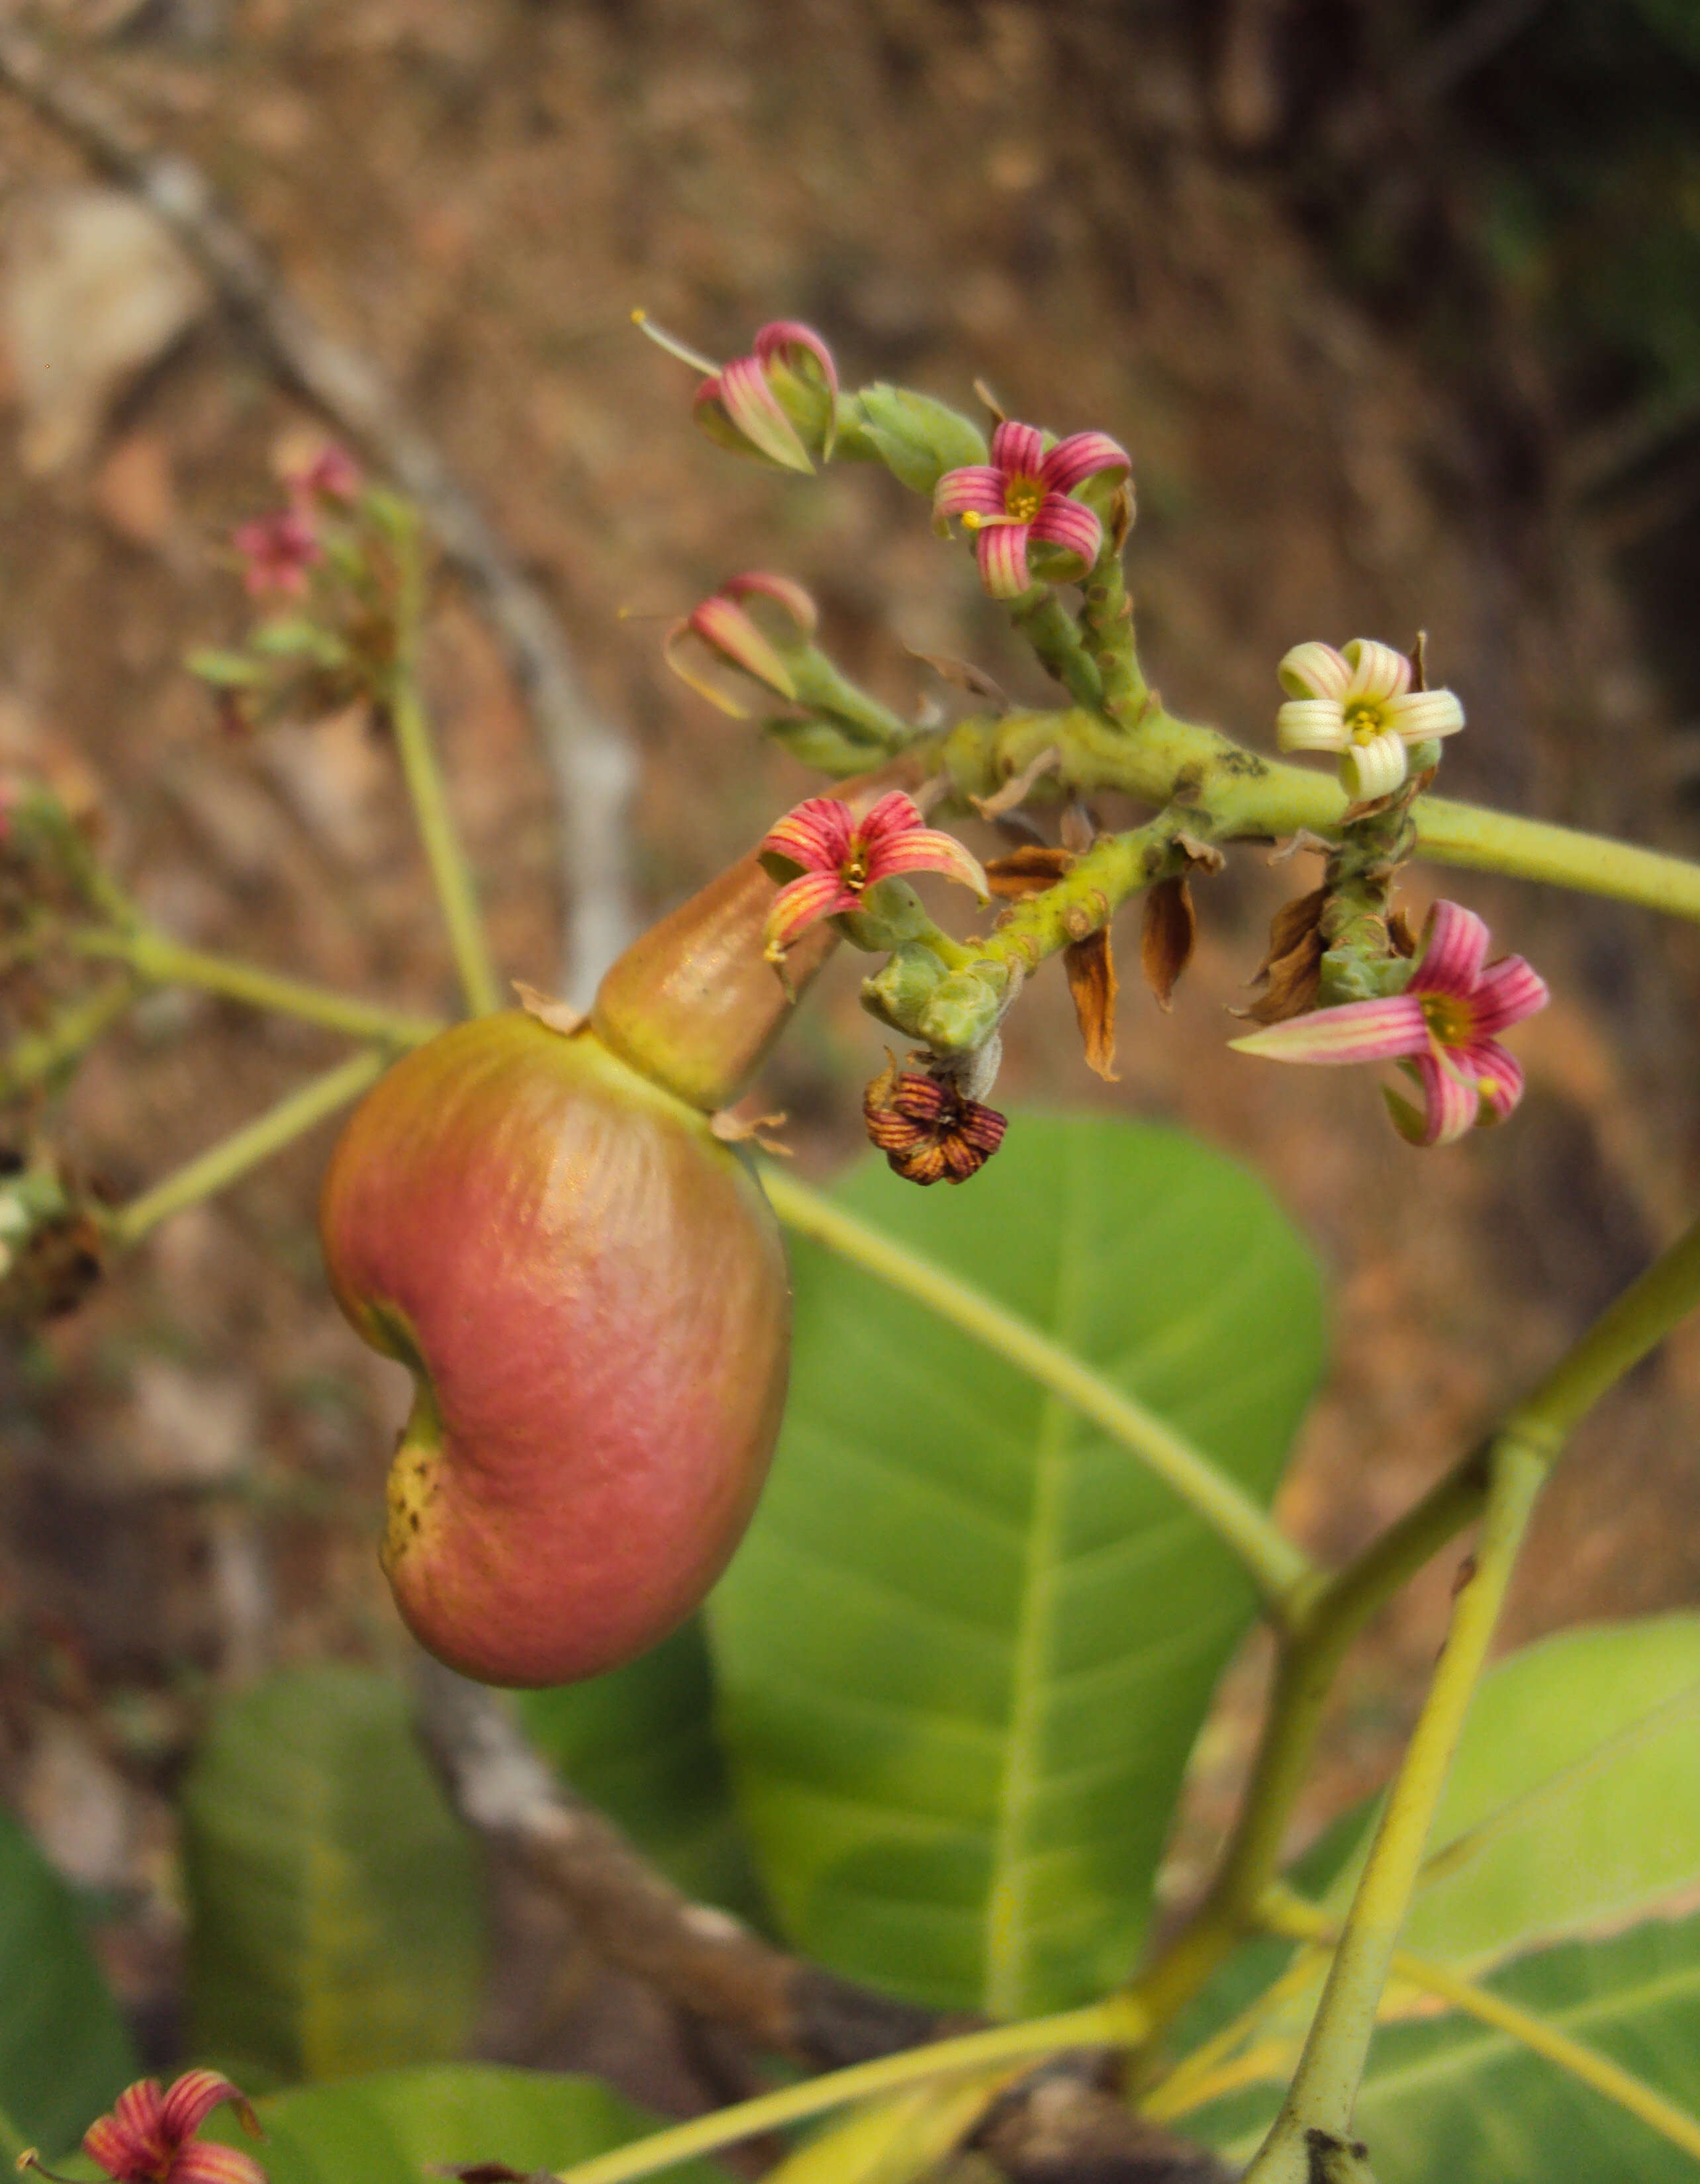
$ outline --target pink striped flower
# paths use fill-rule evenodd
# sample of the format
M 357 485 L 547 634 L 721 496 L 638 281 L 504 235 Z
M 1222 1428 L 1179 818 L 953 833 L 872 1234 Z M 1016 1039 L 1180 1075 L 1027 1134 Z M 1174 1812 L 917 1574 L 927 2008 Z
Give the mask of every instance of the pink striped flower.
M 233 532 L 232 543 L 243 565 L 243 582 L 251 597 L 299 596 L 306 589 L 309 571 L 323 559 L 323 550 L 310 520 L 297 508 L 288 508 L 242 524 Z
M 765 929 L 766 955 L 777 963 L 803 932 L 822 918 L 859 908 L 865 890 L 886 878 L 910 872 L 935 871 L 973 889 L 984 902 L 989 895 L 984 872 L 969 851 L 948 833 L 925 827 L 918 806 L 900 790 L 888 793 L 858 822 L 849 805 L 832 797 L 811 798 L 795 808 L 767 833 L 759 850 L 801 867 L 800 875 L 781 887 L 772 905 Z
M 315 455 L 291 474 L 286 481 L 293 501 L 304 510 L 311 510 L 322 502 L 335 506 L 348 506 L 358 497 L 364 482 L 362 470 L 347 448 L 334 442 L 325 444 Z
M 992 597 L 1012 600 L 1029 590 L 1034 580 L 1028 566 L 1028 545 L 1051 547 L 1079 565 L 1069 576 L 1084 575 L 1098 557 L 1103 529 L 1096 512 L 1071 496 L 1086 480 L 1115 471 L 1125 477 L 1130 461 L 1122 447 L 1101 432 L 1074 433 L 1047 450 L 1039 427 L 1006 420 L 994 431 L 990 464 L 972 465 L 948 471 L 937 483 L 934 502 L 934 516 L 944 525 L 954 515 L 973 534 L 981 580 Z
M 748 599 L 765 600 L 778 610 L 805 641 L 815 634 L 818 618 L 815 603 L 805 589 L 792 580 L 770 572 L 753 571 L 727 578 L 711 597 L 672 626 L 662 643 L 663 657 L 669 668 L 698 694 L 733 717 L 748 718 L 748 709 L 698 674 L 679 657 L 680 643 L 693 636 L 718 657 L 787 700 L 796 699 L 797 688 L 783 657 L 744 604 Z
M 83 2151 L 118 2184 L 265 2184 L 265 2171 L 254 2158 L 242 2151 L 198 2139 L 195 2135 L 212 2109 L 226 2101 L 234 2103 L 245 2129 L 258 2136 L 259 2127 L 251 2104 L 230 2080 L 211 2070 L 196 2070 L 179 2077 L 165 2093 L 152 2078 L 132 2084 L 118 2098 L 113 2112 L 93 2123 L 83 2137 Z
M 1279 664 L 1278 677 L 1289 699 L 1277 712 L 1277 742 L 1284 751 L 1312 750 L 1338 754 L 1342 784 L 1355 801 L 1373 801 L 1397 789 L 1407 777 L 1409 746 L 1454 733 L 1464 727 L 1464 710 L 1451 690 L 1413 691 L 1412 660 L 1375 640 L 1353 639 L 1340 651 L 1316 640 L 1291 648 Z
M 822 461 L 830 458 L 835 437 L 838 381 L 834 360 L 822 337 L 799 321 L 776 321 L 762 326 L 755 335 L 753 354 L 733 359 L 702 382 L 694 400 L 695 421 L 721 444 L 804 473 L 812 473 L 814 464 L 805 433 Z
M 1545 983 L 1520 956 L 1485 962 L 1489 931 L 1482 919 L 1452 902 L 1437 902 L 1426 922 L 1420 956 L 1405 991 L 1395 996 L 1324 1008 L 1280 1022 L 1230 1043 L 1239 1050 L 1286 1061 L 1335 1065 L 1397 1059 L 1420 1085 L 1424 1099 L 1421 1112 L 1391 1091 L 1385 1095 L 1395 1126 L 1412 1144 L 1450 1144 L 1475 1125 L 1502 1121 L 1514 1110 L 1524 1089 L 1523 1070 L 1495 1035 L 1544 1007 L 1550 997 Z

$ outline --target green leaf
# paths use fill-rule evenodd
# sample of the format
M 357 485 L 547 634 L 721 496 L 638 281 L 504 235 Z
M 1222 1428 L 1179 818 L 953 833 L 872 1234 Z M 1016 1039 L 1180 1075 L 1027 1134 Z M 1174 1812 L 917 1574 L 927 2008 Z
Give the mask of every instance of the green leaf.
M 471 2064 L 410 2069 L 276 2095 L 257 2104 L 267 2138 L 261 2148 L 245 2137 L 227 2111 L 220 2111 L 203 2134 L 228 2144 L 245 2146 L 259 2154 L 271 2184 L 418 2184 L 444 2165 L 495 2160 L 521 2171 L 556 2170 L 602 2153 L 660 2127 L 659 2123 L 592 2078 Z M 705 2161 L 667 2172 L 683 2184 L 727 2184 L 727 2173 Z
M 952 469 L 988 461 L 985 437 L 970 421 L 939 401 L 910 390 L 879 382 L 861 389 L 848 406 L 854 430 L 865 437 L 899 482 L 914 491 L 931 494 L 941 476 Z
M 97 1969 L 69 1892 L 20 1826 L 0 1814 L 0 2106 L 25 2140 L 54 2156 L 70 2147 L 140 2071 L 127 2031 Z
M 191 1910 L 189 1976 L 195 2043 L 241 2080 L 335 2076 L 400 2062 L 434 2060 L 456 2052 L 469 2031 L 481 1980 L 482 1932 L 476 1858 L 414 1741 L 402 1690 L 378 1674 L 336 1667 L 281 1673 L 219 1709 L 184 1788 L 184 1862 Z
M 190 650 L 184 663 L 190 674 L 215 685 L 231 688 L 248 687 L 265 680 L 265 670 L 245 653 L 205 646 Z
M 1452 2184 L 1452 2180 L 1561 2179 L 1568 2184 L 1693 2184 L 1695 2160 L 1643 2121 L 1502 2032 L 1459 2014 L 1384 2027 L 1376 2034 L 1353 2127 L 1368 2143 L 1379 2184 Z M 1506 1967 L 1486 1983 L 1492 1990 L 1625 2068 L 1692 2113 L 1700 2109 L 1700 1917 L 1654 1921 L 1598 1942 L 1567 1942 Z M 1186 2118 L 1179 2127 L 1218 2146 L 1234 2160 L 1248 2159 L 1277 2109 L 1280 2088 L 1274 2086 Z
M 752 1533 L 710 1607 L 733 1778 L 782 1925 L 800 1947 L 840 1970 L 934 2004 L 1020 2014 L 1073 2005 L 1123 1975 L 1140 1945 L 1179 1778 L 1219 1671 L 1253 1614 L 1253 1591 L 1229 1552 L 1131 1456 L 985 1349 L 818 1247 L 795 1250 L 797 1332 L 790 1406 L 774 1475 Z M 846 1177 L 833 1196 L 1065 1343 L 1196 1442 L 1254 1495 L 1268 1497 L 1322 1360 L 1318 1282 L 1306 1249 L 1261 1185 L 1223 1157 L 1174 1130 L 1104 1120 L 1019 1117 L 997 1158 L 963 1190 L 920 1193 L 871 1161 Z
M 731 1797 L 724 1758 L 712 1730 L 712 1673 L 700 1624 L 694 1618 L 649 1653 L 619 1669 L 576 1685 L 516 1694 L 528 1734 L 573 1788 L 616 1821 L 642 1850 L 687 1894 L 753 1916 L 760 1912 L 760 1890 Z
M 1546 1940 L 1636 1918 L 1700 1878 L 1700 1614 L 1676 1615 L 1573 1630 L 1508 1656 L 1482 1680 L 1431 1837 L 1436 1852 L 1518 1800 L 1517 1823 L 1494 1835 L 1469 1861 L 1420 1889 L 1403 1934 L 1410 1949 L 1469 1971 Z M 1362 1848 L 1333 1881 L 1325 1902 L 1343 1914 L 1362 1864 Z M 1644 1721 L 1649 1734 L 1622 1741 L 1592 1770 L 1578 1763 Z

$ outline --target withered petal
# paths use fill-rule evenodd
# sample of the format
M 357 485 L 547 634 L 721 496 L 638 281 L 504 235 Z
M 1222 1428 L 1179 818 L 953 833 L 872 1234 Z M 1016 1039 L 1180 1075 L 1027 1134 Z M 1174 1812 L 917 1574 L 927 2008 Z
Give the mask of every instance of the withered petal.
M 1063 962 L 1089 1067 L 1107 1082 L 1120 1081 L 1114 1069 L 1116 1002 L 1119 986 L 1107 927 L 1101 927 L 1082 941 L 1071 944 L 1063 950 Z
M 1146 981 L 1161 1007 L 1167 1011 L 1171 1007 L 1173 988 L 1190 961 L 1196 939 L 1196 915 L 1184 875 L 1160 881 L 1148 891 L 1145 900 L 1141 943 L 1141 964 Z

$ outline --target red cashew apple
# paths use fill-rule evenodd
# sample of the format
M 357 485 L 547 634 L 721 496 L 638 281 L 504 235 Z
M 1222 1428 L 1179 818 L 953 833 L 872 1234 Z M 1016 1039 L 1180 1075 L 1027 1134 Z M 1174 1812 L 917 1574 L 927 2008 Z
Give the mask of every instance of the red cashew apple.
M 338 1145 L 324 1185 L 320 1224 L 333 1289 L 360 1334 L 415 1372 L 415 1397 L 390 1472 L 383 1563 L 403 1617 L 427 1648 L 469 1676 L 509 1685 L 560 1684 L 601 1672 L 655 1644 L 700 1602 L 743 1535 L 764 1479 L 783 1405 L 789 1327 L 788 1276 L 777 1224 L 744 1159 L 714 1136 L 708 1117 L 639 1076 L 586 1031 L 567 1037 L 516 1011 L 459 1025 L 397 1064 L 364 1101 Z
M 413 1371 L 415 1396 L 390 1470 L 382 1561 L 402 1616 L 426 1647 L 462 1673 L 488 1682 L 537 1686 L 589 1677 L 647 1651 L 695 1608 L 729 1558 L 754 1511 L 779 1427 L 788 1366 L 790 1297 L 779 1231 L 752 1169 L 711 1120 L 741 1092 L 837 939 L 823 924 L 790 949 L 783 983 L 761 951 L 775 885 L 752 853 L 636 942 L 606 974 L 588 1022 L 567 1034 L 519 1011 L 462 1023 L 399 1061 L 358 1107 L 335 1151 L 323 1188 L 320 1226 L 333 1290 L 358 1333 Z M 860 811 L 904 777 L 900 767 L 839 791 Z

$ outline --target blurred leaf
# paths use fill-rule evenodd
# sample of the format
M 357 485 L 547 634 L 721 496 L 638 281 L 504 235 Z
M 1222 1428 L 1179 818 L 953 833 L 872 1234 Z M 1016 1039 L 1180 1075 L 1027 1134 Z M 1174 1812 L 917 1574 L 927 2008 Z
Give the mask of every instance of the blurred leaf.
M 1695 2161 L 1646 2124 L 1504 2034 L 1454 2012 L 1421 2022 L 1387 2025 L 1376 2034 L 1353 2127 L 1368 2144 L 1379 2184 L 1450 2184 L 1450 2180 L 1559 2180 L 1570 2184 L 1693 2184 Z M 1629 2070 L 1692 2113 L 1700 2109 L 1700 1917 L 1652 1922 L 1597 1943 L 1569 1942 L 1508 1965 L 1487 1982 L 1489 1987 Z M 1249 2158 L 1276 2111 L 1282 2087 L 1276 2083 L 1185 2118 L 1179 2127 L 1239 2160 Z
M 363 2079 L 274 2095 L 259 2103 L 266 2142 L 257 2148 L 226 2111 L 220 2111 L 203 2135 L 259 2153 L 271 2184 L 417 2184 L 444 2165 L 498 2161 L 521 2171 L 555 2170 L 593 2157 L 661 2126 L 595 2079 L 474 2064 L 393 2070 Z M 667 2172 L 683 2184 L 727 2184 L 726 2171 L 698 2161 Z
M 265 680 L 265 671 L 247 654 L 204 646 L 191 650 L 183 663 L 190 674 L 216 686 L 236 688 L 250 686 Z
M 140 2072 L 127 2031 L 97 1969 L 70 1893 L 23 1828 L 0 1814 L 0 2105 L 27 2141 L 55 2155 L 75 2143 L 84 2130 Z
M 1663 1707 L 1653 1733 L 1590 1773 L 1574 1774 L 1457 1869 L 1420 1890 L 1403 1936 L 1409 1948 L 1469 1971 L 1538 1942 L 1636 1918 L 1700 1879 L 1700 1705 L 1686 1712 L 1669 1703 L 1686 1692 L 1700 1700 L 1700 1614 L 1677 1615 L 1570 1630 L 1508 1656 L 1483 1680 L 1435 1823 L 1431 1845 L 1436 1851 Z M 1329 1908 L 1343 1914 L 1362 1864 L 1362 1845 L 1327 1892 Z M 1362 1816 L 1363 1844 L 1379 1806 Z
M 415 1743 L 404 1691 L 387 1677 L 332 1666 L 279 1674 L 220 1708 L 186 1783 L 183 1802 L 185 1870 L 190 1903 L 189 1981 L 195 2044 L 245 2083 L 256 2077 L 331 2077 L 404 2061 L 434 2060 L 456 2052 L 469 2031 L 481 1982 L 482 1926 L 476 1857 Z
M 618 1823 L 638 1846 L 686 1894 L 751 1916 L 760 1910 L 760 1890 L 731 1797 L 724 1758 L 712 1731 L 712 1671 L 700 1620 L 693 1619 L 653 1651 L 621 1669 L 575 1685 L 516 1694 L 527 1732 L 573 1788 Z
M 750 1537 L 711 1602 L 711 1622 L 735 1780 L 776 1910 L 795 1943 L 838 1970 L 934 2004 L 1018 2014 L 1075 2003 L 1123 1975 L 1140 1946 L 1179 1778 L 1221 1666 L 1251 1619 L 1253 1594 L 1233 1557 L 1132 1457 L 981 1346 L 818 1248 L 797 1245 L 794 1384 L 778 1463 Z M 1260 1184 L 1219 1155 L 1173 1130 L 1095 1119 L 1019 1118 L 996 1160 L 961 1192 L 917 1192 L 870 1161 L 842 1181 L 834 1197 L 1055 1335 L 1192 1439 L 1253 1494 L 1268 1497 L 1322 1360 L 1317 1274 L 1303 1245 Z

